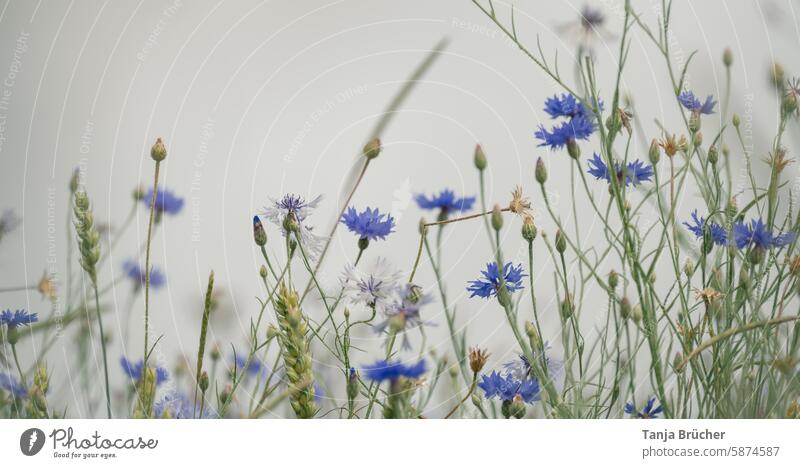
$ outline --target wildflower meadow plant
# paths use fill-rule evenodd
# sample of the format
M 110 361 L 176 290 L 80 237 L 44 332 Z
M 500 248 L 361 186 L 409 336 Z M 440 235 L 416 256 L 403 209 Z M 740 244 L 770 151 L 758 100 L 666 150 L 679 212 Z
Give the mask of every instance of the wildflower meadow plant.
M 800 255 L 797 244 L 800 221 L 788 168 L 793 166 L 790 149 L 799 118 L 800 83 L 772 67 L 776 125 L 766 148 L 749 141 L 737 109 L 733 52 L 722 53 L 726 84 L 703 99 L 688 88 L 688 76 L 708 54 L 689 54 L 678 61 L 672 48 L 671 7 L 651 21 L 629 0 L 618 10 L 621 29 L 611 32 L 604 13 L 590 6 L 560 29 L 577 46 L 573 74 L 562 73 L 544 38 L 531 45 L 514 12 L 492 2 L 473 0 L 472 5 L 541 73 L 549 86 L 535 105 L 546 123 L 527 116 L 508 127 L 531 145 L 511 172 L 514 186 L 490 187 L 508 167 L 487 147 L 470 142 L 456 181 L 452 173 L 436 174 L 436 185 L 419 188 L 409 209 L 394 202 L 389 210 L 363 183 L 401 151 L 369 134 L 340 195 L 308 196 L 259 182 L 252 205 L 227 213 L 224 234 L 252 240 L 249 260 L 226 258 L 225 272 L 244 268 L 258 292 L 226 317 L 214 271 L 201 283 L 188 340 L 168 334 L 150 319 L 165 314 L 149 294 L 167 284 L 162 268 L 162 230 L 182 229 L 190 187 L 162 188 L 161 173 L 173 159 L 160 137 L 142 157 L 151 188 L 134 188 L 131 213 L 119 230 L 103 229 L 92 203 L 79 170 L 73 173 L 66 188 L 67 270 L 44 274 L 34 285 L 0 287 L 0 416 L 11 418 L 82 416 L 153 418 L 615 418 L 779 418 L 800 416 Z M 651 49 L 665 75 L 648 86 L 666 82 L 668 113 L 656 114 L 631 96 L 628 54 L 633 44 Z M 401 87 L 375 127 L 378 134 L 403 113 L 395 111 L 443 49 L 438 44 Z M 17 241 L 15 210 L 0 215 L 0 250 Z M 48 309 L 12 303 L 10 293 L 38 291 Z M 197 288 L 196 277 L 170 268 L 169 284 Z M 69 378 L 77 410 L 49 380 Z M 48 351 L 61 336 L 71 349 L 67 360 Z M 115 255 L 120 244 L 137 259 L 121 263 Z M 227 334 L 224 324 L 243 323 L 244 336 Z M 592 45 L 598 38 L 615 43 L 601 54 Z M 705 90 L 712 84 L 693 75 L 691 88 Z M 164 342 L 182 348 L 182 357 L 174 360 Z M 124 356 L 109 369 L 107 355 Z M 116 298 L 120 290 L 131 294 L 127 303 Z M 474 239 L 467 250 L 456 241 Z

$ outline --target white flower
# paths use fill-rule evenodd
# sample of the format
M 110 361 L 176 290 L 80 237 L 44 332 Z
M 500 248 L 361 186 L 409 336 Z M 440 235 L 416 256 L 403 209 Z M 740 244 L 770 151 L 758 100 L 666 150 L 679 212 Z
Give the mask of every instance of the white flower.
M 353 304 L 362 304 L 381 312 L 385 312 L 395 301 L 400 287 L 399 282 L 403 276 L 402 272 L 396 269 L 385 259 L 378 256 L 368 270 L 362 270 L 352 265 L 347 265 L 342 280 L 346 296 Z
M 273 204 L 264 208 L 264 212 L 260 213 L 272 223 L 279 227 L 285 237 L 287 234 L 285 222 L 288 217 L 292 216 L 297 225 L 297 233 L 303 248 L 311 260 L 316 260 L 319 256 L 324 245 L 326 238 L 313 233 L 313 228 L 304 222 L 321 201 L 322 197 L 318 196 L 310 202 L 306 202 L 304 198 L 300 196 L 292 194 L 288 194 L 279 200 L 272 200 Z

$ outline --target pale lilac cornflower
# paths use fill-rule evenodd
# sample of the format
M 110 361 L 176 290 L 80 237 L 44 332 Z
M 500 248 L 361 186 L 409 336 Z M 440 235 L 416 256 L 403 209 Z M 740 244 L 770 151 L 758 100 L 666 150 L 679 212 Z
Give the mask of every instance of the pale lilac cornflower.
M 391 306 L 398 292 L 400 279 L 403 277 L 403 273 L 390 264 L 385 258 L 377 257 L 368 269 L 363 270 L 353 265 L 347 265 L 342 280 L 345 296 L 354 304 L 360 304 L 380 312 L 386 312 Z
M 403 333 L 402 347 L 405 349 L 410 349 L 410 342 L 407 335 L 403 332 L 423 326 L 429 326 L 436 325 L 432 322 L 423 320 L 420 314 L 420 309 L 425 305 L 433 302 L 433 296 L 430 294 L 423 293 L 420 287 L 412 284 L 406 284 L 405 286 L 398 288 L 395 297 L 384 313 L 385 319 L 375 325 L 373 328 L 377 333 L 383 333 L 390 329 L 395 333 Z
M 324 245 L 325 238 L 313 233 L 313 228 L 306 223 L 308 217 L 321 201 L 322 196 L 318 196 L 309 202 L 299 195 L 288 194 L 279 200 L 272 200 L 272 205 L 265 207 L 261 214 L 274 224 L 279 227 L 283 235 L 287 236 L 290 228 L 295 228 L 305 251 L 311 259 L 317 259 Z

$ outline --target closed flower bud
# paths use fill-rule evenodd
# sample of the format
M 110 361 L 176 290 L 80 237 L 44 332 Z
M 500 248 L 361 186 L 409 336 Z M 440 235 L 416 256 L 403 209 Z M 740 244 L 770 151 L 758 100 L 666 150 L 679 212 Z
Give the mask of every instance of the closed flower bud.
M 734 127 L 738 128 L 740 124 L 740 117 L 738 113 L 734 113 L 732 117 L 732 123 Z
M 738 209 L 737 202 L 735 198 L 731 197 L 727 205 L 726 209 L 726 213 L 729 218 L 733 218 L 737 215 Z
M 785 78 L 785 74 L 784 69 L 782 65 L 778 63 L 774 63 L 770 70 L 770 78 L 772 82 L 775 87 L 781 89 L 783 86 Z
M 259 274 L 262 279 L 266 279 L 267 275 L 267 270 L 266 266 L 262 265 L 261 266 L 259 270 Z
M 205 393 L 209 386 L 209 379 L 208 375 L 206 371 L 203 371 L 200 376 L 198 383 L 200 389 L 202 393 Z
M 684 265 L 684 272 L 688 279 L 689 278 L 693 275 L 694 271 L 694 265 L 693 261 L 689 258 L 687 258 Z
M 487 159 L 485 154 L 480 144 L 475 146 L 474 157 L 474 163 L 476 168 L 480 171 L 486 170 L 487 164 Z
M 491 217 L 491 221 L 493 229 L 497 231 L 501 230 L 503 225 L 503 219 L 502 212 L 500 207 L 497 203 L 493 209 Z
M 732 65 L 733 61 L 733 54 L 730 48 L 725 48 L 722 59 L 723 59 L 723 63 L 726 67 L 730 67 Z
M 523 221 L 522 230 L 522 236 L 526 241 L 531 242 L 536 238 L 538 232 L 533 222 L 533 218 L 529 216 L 526 216 Z
M 546 182 L 548 174 L 547 175 L 547 170 L 541 157 L 539 157 L 536 162 L 535 171 L 535 178 L 540 184 L 544 184 Z
M 355 369 L 351 367 L 348 372 L 346 389 L 348 398 L 352 400 L 356 398 L 359 394 L 358 375 Z
M 648 281 L 651 285 L 655 284 L 656 280 L 656 275 L 655 271 L 651 271 L 649 275 L 648 276 Z
M 629 316 L 630 318 L 631 310 L 631 305 L 629 300 L 627 297 L 623 297 L 620 302 L 620 313 L 622 318 L 626 320 Z
M 566 147 L 567 147 L 567 151 L 570 157 L 576 160 L 580 159 L 580 154 L 581 154 L 579 145 L 575 139 L 570 138 L 567 142 Z
M 784 96 L 782 102 L 782 107 L 785 114 L 791 114 L 797 110 L 797 102 L 796 98 L 794 94 L 789 93 Z
M 708 152 L 708 159 L 711 164 L 715 165 L 718 161 L 718 151 L 715 145 L 713 145 L 709 147 Z
M 729 157 L 730 153 L 730 149 L 728 145 L 723 143 L 722 148 L 722 153 L 726 158 Z
M 564 253 L 567 246 L 566 239 L 564 235 L 561 230 L 557 230 L 555 237 L 555 244 L 556 250 L 560 253 Z
M 635 323 L 640 323 L 643 317 L 643 312 L 642 308 L 640 304 L 638 304 L 632 308 L 632 317 Z
M 688 123 L 689 129 L 691 132 L 696 134 L 701 128 L 701 117 L 699 112 L 693 111 L 690 115 Z
M 754 246 L 750 251 L 748 257 L 751 263 L 755 265 L 760 264 L 763 260 L 765 256 L 765 248 L 758 246 Z
M 159 162 L 164 160 L 167 155 L 167 151 L 161 139 L 162 138 L 157 138 L 155 143 L 151 149 L 151 157 L 154 161 Z
M 682 361 L 683 361 L 683 357 L 681 353 L 677 351 L 673 360 L 673 368 L 675 369 L 676 373 L 682 373 L 684 367 L 681 367 Z
M 418 225 L 418 230 L 420 235 L 425 235 L 427 230 L 426 221 L 424 217 L 420 219 Z
M 262 224 L 258 216 L 254 216 L 253 220 L 253 224 L 254 240 L 257 246 L 264 246 L 267 242 L 267 236 Z
M 572 316 L 574 309 L 574 305 L 572 296 L 567 294 L 561 304 L 561 310 L 562 316 L 566 319 Z
M 660 148 L 656 139 L 652 139 L 648 154 L 650 162 L 655 166 L 659 162 L 660 158 Z
M 521 419 L 525 416 L 527 408 L 524 401 L 520 395 L 516 395 L 512 401 L 510 405 L 510 409 L 509 411 L 511 416 L 517 419 Z
M 616 271 L 612 270 L 609 272 L 608 279 L 608 283 L 609 287 L 613 290 L 618 286 L 619 279 L 619 275 Z
M 748 268 L 743 265 L 740 271 L 739 282 L 740 289 L 741 287 L 749 297 L 750 292 L 752 289 L 752 283 Z
M 382 150 L 381 142 L 379 138 L 374 138 L 368 142 L 365 146 L 363 150 L 363 155 L 369 160 L 376 158 Z
M 290 213 L 283 219 L 283 226 L 284 230 L 288 233 L 297 232 L 299 231 L 299 224 L 297 219 L 294 213 Z
M 536 328 L 530 321 L 525 321 L 525 330 L 526 334 L 533 345 L 535 349 L 540 349 L 542 345 L 540 336 Z
M 211 350 L 210 355 L 212 361 L 217 361 L 221 358 L 221 353 L 219 348 L 216 344 Z
M 141 201 L 143 200 L 145 196 L 145 192 L 144 188 L 141 184 L 135 188 L 132 195 L 135 201 Z
M 701 132 L 697 131 L 695 132 L 693 136 L 693 145 L 696 147 L 700 147 L 702 144 L 703 140 L 703 136 Z

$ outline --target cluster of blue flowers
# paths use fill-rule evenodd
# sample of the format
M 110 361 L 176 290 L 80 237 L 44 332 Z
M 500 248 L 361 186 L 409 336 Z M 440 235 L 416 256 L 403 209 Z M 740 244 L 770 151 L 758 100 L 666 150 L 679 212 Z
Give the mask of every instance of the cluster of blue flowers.
M 511 371 L 503 375 L 495 371 L 488 375 L 483 375 L 481 381 L 477 386 L 483 390 L 486 398 L 497 398 L 501 401 L 505 402 L 512 401 L 517 395 L 526 403 L 533 403 L 541 398 L 540 385 L 538 380 L 532 377 L 522 378 L 515 377 Z
M 482 270 L 482 278 L 470 281 L 466 291 L 471 292 L 470 297 L 478 296 L 484 298 L 496 297 L 500 287 L 501 274 L 496 262 L 492 262 L 487 264 L 486 270 Z M 503 282 L 507 291 L 511 293 L 523 288 L 522 279 L 528 275 L 524 273 L 523 268 L 521 264 L 514 266 L 510 261 L 504 265 L 502 274 Z
M 595 119 L 591 110 L 573 96 L 568 94 L 562 94 L 560 97 L 556 95 L 546 100 L 544 110 L 553 119 L 565 118 L 567 119 L 547 130 L 542 124 L 534 134 L 536 138 L 542 141 L 538 146 L 547 146 L 554 150 L 563 148 L 569 141 L 586 140 L 595 130 Z M 603 105 L 600 101 L 597 106 L 602 110 Z
M 5 325 L 10 329 L 14 329 L 20 326 L 29 325 L 38 321 L 38 314 L 34 313 L 30 313 L 23 309 L 19 309 L 11 313 L 11 310 L 6 310 L 0 313 L 0 325 Z
M 699 239 L 703 237 L 705 229 L 707 229 L 714 243 L 721 246 L 733 245 L 739 250 L 751 247 L 766 250 L 773 248 L 781 248 L 794 242 L 797 237 L 795 232 L 775 233 L 766 227 L 762 219 L 753 219 L 750 223 L 740 222 L 734 223 L 732 227 L 732 237 L 729 237 L 728 232 L 723 226 L 713 222 L 708 222 L 705 218 L 699 217 L 696 210 L 691 214 L 692 222 L 682 223 Z
M 120 364 L 124 373 L 134 382 L 138 382 L 142 377 L 144 368 L 144 364 L 142 360 L 134 363 L 124 357 L 120 357 Z M 156 385 L 160 385 L 169 379 L 169 374 L 167 370 L 158 366 L 155 370 L 156 372 Z
M 131 259 L 127 259 L 123 264 L 123 269 L 126 275 L 134 284 L 134 289 L 139 289 L 145 285 L 146 277 L 146 271 L 140 267 L 138 263 Z M 166 281 L 164 274 L 157 268 L 152 267 L 150 274 L 150 287 L 156 289 L 163 287 Z
M 619 162 L 615 162 L 615 167 L 613 173 L 619 183 L 623 183 L 627 186 L 632 184 L 637 187 L 641 182 L 650 180 L 654 173 L 652 166 L 644 163 L 637 159 L 637 160 L 627 163 L 624 169 Z M 592 158 L 588 162 L 588 173 L 594 176 L 597 180 L 604 179 L 610 183 L 612 174 L 608 166 L 597 153 L 594 153 Z

